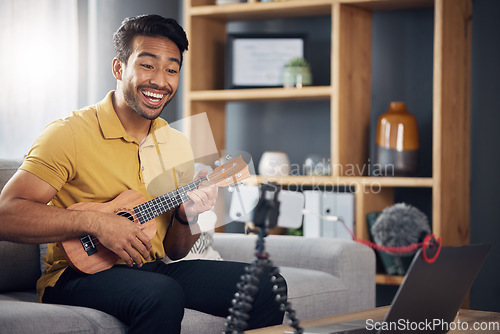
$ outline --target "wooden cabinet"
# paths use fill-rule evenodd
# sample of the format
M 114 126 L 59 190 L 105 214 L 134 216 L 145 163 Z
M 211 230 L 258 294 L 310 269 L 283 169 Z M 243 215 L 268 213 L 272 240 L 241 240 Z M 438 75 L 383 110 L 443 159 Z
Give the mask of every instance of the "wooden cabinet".
M 432 177 L 372 177 L 365 175 L 350 176 L 342 175 L 346 168 L 333 168 L 333 175 L 326 177 L 291 176 L 273 179 L 281 184 L 342 185 L 352 186 L 355 190 L 355 234 L 361 238 L 369 238 L 364 216 L 371 211 L 380 210 L 394 203 L 394 188 L 432 188 L 432 211 L 433 233 L 442 237 L 445 245 L 467 244 L 469 240 L 470 88 L 471 0 L 293 0 L 262 3 L 256 0 L 228 5 L 215 5 L 215 0 L 185 0 L 184 5 L 184 25 L 190 41 L 190 49 L 186 54 L 183 67 L 184 109 L 185 118 L 206 111 L 218 149 L 225 149 L 226 103 L 236 101 L 325 100 L 330 101 L 331 139 L 331 162 L 333 166 L 363 166 L 369 162 L 369 133 L 371 106 L 371 81 L 372 65 L 372 16 L 375 11 L 434 7 L 434 29 L 432 151 Z M 231 21 L 320 16 L 331 15 L 331 77 L 329 86 L 313 86 L 300 89 L 271 88 L 224 90 L 225 50 L 227 35 L 227 23 Z M 397 283 L 398 279 L 381 275 L 376 278 L 379 283 Z M 194 145 L 203 145 L 203 134 L 192 131 Z

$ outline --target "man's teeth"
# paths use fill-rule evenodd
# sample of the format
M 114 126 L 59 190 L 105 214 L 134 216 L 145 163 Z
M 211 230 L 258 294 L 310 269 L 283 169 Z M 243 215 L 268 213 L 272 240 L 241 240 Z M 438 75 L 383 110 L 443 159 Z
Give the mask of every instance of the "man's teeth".
M 152 93 L 154 92 L 143 91 L 143 94 L 149 97 L 151 97 L 159 99 L 163 98 L 164 95 L 162 94 Z

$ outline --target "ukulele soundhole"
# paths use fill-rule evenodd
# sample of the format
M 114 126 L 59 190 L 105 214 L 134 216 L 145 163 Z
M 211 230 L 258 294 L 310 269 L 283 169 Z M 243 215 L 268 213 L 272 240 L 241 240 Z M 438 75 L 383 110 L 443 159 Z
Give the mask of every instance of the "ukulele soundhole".
M 130 221 L 134 221 L 134 218 L 131 213 L 127 212 L 120 212 L 116 214 L 123 217 L 124 217 L 130 220 Z

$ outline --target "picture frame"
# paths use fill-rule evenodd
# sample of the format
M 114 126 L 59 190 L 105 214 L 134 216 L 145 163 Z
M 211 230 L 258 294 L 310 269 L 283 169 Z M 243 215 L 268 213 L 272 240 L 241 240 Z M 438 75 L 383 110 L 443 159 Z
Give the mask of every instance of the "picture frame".
M 252 88 L 283 87 L 283 73 L 284 65 L 291 59 L 297 57 L 306 58 L 306 36 L 301 34 L 261 34 L 236 33 L 232 34 L 228 34 L 227 49 L 226 88 L 232 89 L 239 88 Z

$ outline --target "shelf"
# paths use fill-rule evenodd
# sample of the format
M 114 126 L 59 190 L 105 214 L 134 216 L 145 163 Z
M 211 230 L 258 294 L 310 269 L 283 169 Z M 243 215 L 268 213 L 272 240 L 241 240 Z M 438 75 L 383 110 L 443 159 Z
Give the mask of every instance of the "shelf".
M 332 90 L 331 86 L 310 86 L 298 89 L 296 88 L 267 88 L 245 89 L 215 90 L 208 90 L 192 91 L 190 94 L 190 101 L 227 101 L 253 101 L 306 100 L 327 100 L 331 98 Z
M 260 184 L 266 182 L 275 182 L 281 185 L 287 186 L 300 185 L 335 186 L 347 186 L 380 187 L 384 188 L 389 187 L 408 187 L 433 188 L 434 183 L 432 178 L 408 177 L 378 177 L 348 176 L 293 176 L 271 177 L 256 176 L 254 179 L 257 184 Z
M 404 278 L 404 276 L 395 276 L 383 274 L 376 274 L 376 276 L 375 280 L 376 284 L 389 285 L 399 285 L 403 282 Z
M 331 15 L 332 0 L 309 0 L 307 1 L 295 1 L 273 2 L 263 3 L 257 2 L 241 3 L 222 5 L 195 6 L 190 8 L 189 14 L 194 17 L 202 17 L 226 21 L 256 20 L 292 17 L 321 16 Z
M 191 7 L 189 13 L 193 17 L 200 17 L 224 21 L 234 21 L 257 20 L 295 17 L 324 16 L 330 15 L 334 4 L 339 3 L 351 5 L 371 10 L 397 10 L 424 7 L 431 7 L 435 4 L 433 0 L 310 0 L 304 1 L 291 0 L 287 1 L 267 2 L 268 3 L 254 2 L 240 3 L 221 5 L 208 5 Z
M 206 112 L 217 148 L 222 150 L 227 147 L 226 138 L 227 102 L 279 101 L 328 101 L 330 105 L 330 158 L 333 175 L 364 175 L 363 171 L 348 172 L 348 166 L 367 166 L 370 153 L 370 133 L 372 106 L 372 71 L 379 63 L 372 63 L 373 19 L 381 19 L 376 11 L 418 9 L 424 7 L 434 7 L 432 102 L 432 177 L 309 176 L 257 177 L 244 183 L 256 185 L 269 181 L 291 188 L 342 187 L 355 191 L 355 222 L 364 222 L 367 213 L 380 210 L 394 204 L 398 188 L 431 189 L 433 232 L 446 240 L 445 246 L 469 244 L 470 142 L 470 59 L 472 0 L 291 0 L 262 3 L 258 0 L 226 5 L 215 5 L 215 0 L 184 0 L 184 21 L 186 32 L 190 39 L 190 50 L 185 59 L 184 96 L 184 117 Z M 330 46 L 330 63 L 330 85 L 287 89 L 283 88 L 224 89 L 224 52 L 227 41 L 228 22 L 237 21 L 315 17 L 330 16 Z M 375 277 L 377 284 L 400 285 L 404 277 L 379 274 Z M 356 224 L 356 238 L 370 239 L 366 224 Z M 203 134 L 192 133 L 193 143 L 204 148 Z M 217 209 L 223 216 L 225 211 L 222 204 Z

